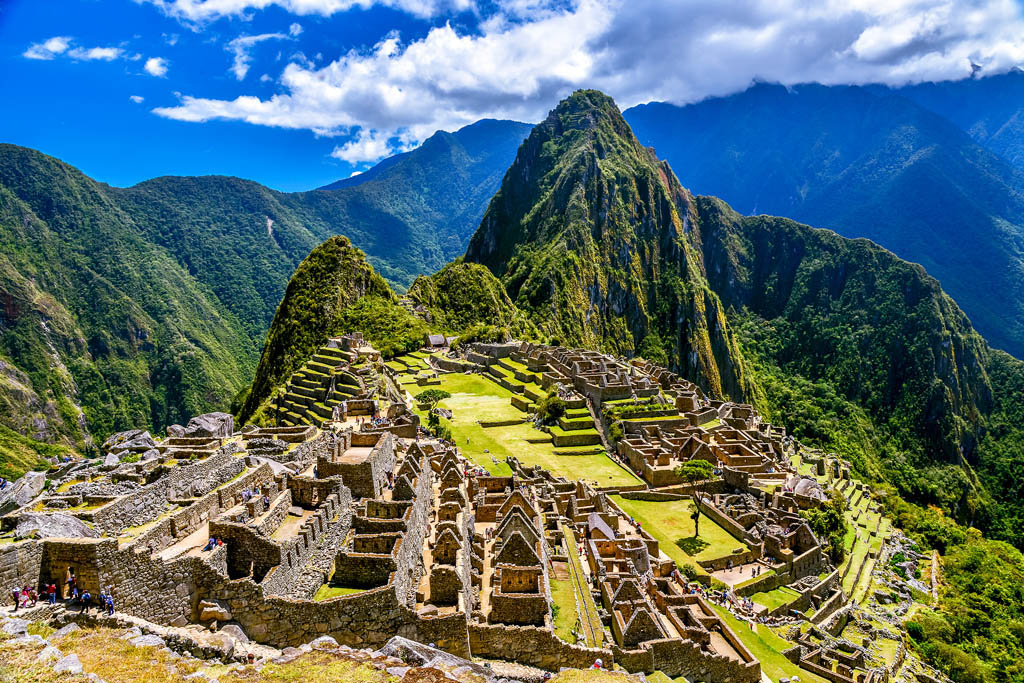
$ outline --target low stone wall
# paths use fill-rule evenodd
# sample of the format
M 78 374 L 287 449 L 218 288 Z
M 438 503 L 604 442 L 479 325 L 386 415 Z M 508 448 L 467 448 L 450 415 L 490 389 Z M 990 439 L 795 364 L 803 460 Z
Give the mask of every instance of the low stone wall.
M 588 669 L 599 657 L 607 663 L 612 660 L 612 651 L 605 649 L 584 647 L 567 643 L 558 638 L 550 629 L 533 626 L 515 626 L 481 623 L 469 623 L 469 643 L 473 656 L 512 661 L 556 672 L 563 667 Z

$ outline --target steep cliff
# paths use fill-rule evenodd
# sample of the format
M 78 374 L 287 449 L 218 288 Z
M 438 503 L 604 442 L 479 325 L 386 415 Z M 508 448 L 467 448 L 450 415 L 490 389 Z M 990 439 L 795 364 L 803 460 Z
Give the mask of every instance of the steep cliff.
M 698 255 L 686 239 L 695 219 L 693 199 L 667 167 L 637 141 L 612 100 L 597 91 L 578 91 L 558 105 L 524 142 L 470 242 L 465 261 L 485 264 L 501 279 L 513 301 L 551 338 L 564 344 L 588 346 L 632 355 L 650 334 L 662 341 L 673 365 L 715 394 L 743 398 L 747 389 L 740 356 L 719 301 L 702 276 Z

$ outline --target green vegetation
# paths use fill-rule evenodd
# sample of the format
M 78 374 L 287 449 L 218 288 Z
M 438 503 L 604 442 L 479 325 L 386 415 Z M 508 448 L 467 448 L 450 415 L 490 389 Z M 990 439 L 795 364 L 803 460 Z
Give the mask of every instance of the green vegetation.
M 275 389 L 283 384 L 330 336 L 360 331 L 385 357 L 417 349 L 425 342 L 427 331 L 425 323 L 402 308 L 388 285 L 367 262 L 363 253 L 343 237 L 333 237 L 312 251 L 297 269 L 290 282 L 267 335 L 266 344 L 249 391 L 237 399 L 239 420 L 249 419 L 264 405 Z
M 935 549 L 943 554 L 942 584 L 940 590 L 940 611 L 918 611 L 906 625 L 914 646 L 926 661 L 942 670 L 956 681 L 966 683 L 1000 683 L 1020 680 L 1024 673 L 1024 554 L 1006 542 L 985 539 L 975 530 L 962 527 L 937 508 L 912 505 L 893 495 L 886 499 L 887 510 L 896 525 L 903 529 L 923 549 Z
M 432 276 L 420 276 L 409 289 L 408 295 L 412 300 L 425 306 L 430 312 L 434 323 L 441 330 L 462 335 L 461 343 L 479 340 L 529 339 L 536 336 L 536 330 L 511 301 L 500 281 L 484 266 L 459 260 L 449 264 Z
M 850 530 L 848 521 L 845 514 L 847 505 L 845 498 L 837 491 L 833 489 L 827 502 L 817 508 L 801 513 L 808 521 L 819 540 L 823 541 L 825 545 L 825 551 L 834 565 L 838 566 L 842 563 L 845 553 L 845 540 Z
M 429 389 L 418 394 L 414 397 L 417 403 L 427 405 L 432 407 L 434 405 L 439 401 L 449 398 L 452 395 L 446 391 L 438 389 Z
M 328 584 L 324 584 L 318 589 L 313 598 L 314 601 L 323 601 L 342 596 L 347 595 L 364 592 L 366 589 L 336 586 Z
M 19 477 L 29 470 L 38 469 L 43 469 L 48 465 L 43 458 L 51 457 L 61 457 L 73 452 L 69 447 L 48 444 L 20 435 L 4 425 L 0 425 L 0 477 L 13 480 Z
M 576 639 L 572 632 L 577 628 L 578 620 L 574 585 L 571 579 L 550 579 L 550 584 L 552 599 L 552 609 L 555 634 L 564 641 L 571 643 L 576 643 Z
M 536 415 L 542 420 L 544 424 L 553 424 L 566 414 L 566 402 L 556 395 L 552 394 L 541 399 L 536 405 Z
M 726 608 L 712 604 L 711 606 L 740 639 L 754 657 L 760 661 L 762 672 L 774 680 L 784 677 L 798 676 L 800 681 L 811 683 L 828 683 L 824 679 L 800 668 L 785 658 L 781 653 L 792 646 L 790 642 L 774 633 L 771 629 L 763 625 L 757 625 L 752 629 L 750 624 L 742 622 L 733 616 Z
M 549 435 L 524 422 L 526 415 L 511 405 L 511 392 L 492 381 L 478 375 L 442 374 L 438 388 L 450 393 L 451 397 L 436 404 L 452 411 L 452 419 L 439 419 L 440 425 L 451 430 L 451 438 L 465 456 L 495 475 L 507 475 L 512 473 L 504 461 L 511 455 L 527 465 L 540 465 L 555 474 L 572 479 L 584 478 L 590 481 L 597 481 L 600 486 L 630 486 L 639 483 L 638 479 L 603 453 L 588 455 L 564 456 L 556 454 Z M 480 422 L 501 422 L 514 420 L 520 423 L 499 427 L 483 427 Z M 423 420 L 428 419 L 425 411 L 417 410 Z
M 797 599 L 801 595 L 796 591 L 784 586 L 765 592 L 757 592 L 750 596 L 751 600 L 756 603 L 764 606 L 771 610 L 776 609 Z
M 746 546 L 710 519 L 706 520 L 702 533 L 697 535 L 693 517 L 694 508 L 691 500 L 683 500 L 663 502 L 634 500 L 615 495 L 611 497 L 622 510 L 640 523 L 643 529 L 659 541 L 661 550 L 681 567 L 688 564 L 693 565 L 700 561 L 730 556 L 734 553 L 747 550 Z M 687 554 L 676 542 L 696 537 L 706 545 L 694 555 Z
M 705 495 L 707 486 L 713 477 L 713 466 L 710 462 L 700 459 L 694 459 L 686 462 L 676 467 L 674 473 L 685 483 L 694 486 L 694 493 L 692 497 L 693 509 L 691 514 L 694 524 L 694 538 L 700 537 L 699 529 L 701 498 Z
M 716 395 L 744 396 L 745 386 L 739 352 L 732 338 L 723 308 L 702 277 L 698 252 L 686 241 L 687 226 L 697 223 L 691 198 L 668 168 L 636 140 L 611 98 L 593 90 L 579 90 L 560 103 L 543 122 L 535 127 L 521 149 L 468 246 L 465 261 L 484 264 L 502 281 L 512 300 L 551 342 L 632 354 L 652 333 L 656 333 L 644 349 L 651 353 L 660 338 L 671 363 Z

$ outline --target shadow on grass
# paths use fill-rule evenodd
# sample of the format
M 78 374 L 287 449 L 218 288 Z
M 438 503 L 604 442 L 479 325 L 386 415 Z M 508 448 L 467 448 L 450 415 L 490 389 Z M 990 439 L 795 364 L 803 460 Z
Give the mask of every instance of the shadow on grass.
M 695 556 L 711 544 L 698 536 L 677 539 L 675 544 L 687 554 L 691 556 Z

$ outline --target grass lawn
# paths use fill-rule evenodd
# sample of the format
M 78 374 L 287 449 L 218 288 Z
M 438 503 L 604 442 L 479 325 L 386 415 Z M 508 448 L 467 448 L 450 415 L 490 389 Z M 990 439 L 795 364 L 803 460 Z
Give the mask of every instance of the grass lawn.
M 444 421 L 451 428 L 453 440 L 465 456 L 495 475 L 510 475 L 511 471 L 504 462 L 506 457 L 514 456 L 527 465 L 540 465 L 554 474 L 574 480 L 584 478 L 597 481 L 601 486 L 626 486 L 641 483 L 638 479 L 602 453 L 582 456 L 560 456 L 555 454 L 550 436 L 524 423 L 501 427 L 481 427 L 479 421 L 521 420 L 524 414 L 511 404 L 512 392 L 481 376 L 454 373 L 440 375 L 441 384 L 434 387 L 449 392 L 452 396 L 437 404 L 452 411 L 452 419 Z M 416 410 L 423 422 L 428 418 L 425 411 Z M 546 439 L 545 443 L 530 443 L 526 439 Z
M 781 653 L 793 645 L 764 625 L 757 625 L 753 631 L 748 624 L 737 619 L 723 607 L 709 603 L 716 613 L 720 616 L 739 638 L 755 658 L 760 661 L 763 673 L 768 675 L 773 681 L 783 677 L 798 676 L 800 681 L 807 683 L 827 683 L 824 679 L 800 668 L 785 658 Z
M 323 601 L 345 595 L 364 592 L 364 589 L 333 586 L 325 584 L 318 589 L 313 598 L 314 601 Z
M 693 549 L 704 546 L 693 555 L 689 554 L 677 545 L 677 541 L 683 540 L 685 545 L 694 535 L 694 525 L 691 517 L 692 503 L 689 499 L 663 502 L 632 500 L 617 496 L 611 496 L 621 509 L 638 521 L 646 531 L 659 540 L 661 550 L 679 565 L 686 564 L 697 566 L 697 562 L 731 555 L 735 549 L 747 550 L 746 546 L 734 538 L 725 530 L 705 515 L 701 516 L 699 527 L 701 532 Z
M 573 633 L 578 621 L 574 587 L 571 579 L 560 580 L 551 578 L 550 585 L 553 605 L 558 607 L 554 622 L 555 634 L 562 640 L 571 644 L 576 644 L 576 639 Z
M 780 587 L 771 591 L 765 592 L 759 592 L 752 595 L 751 598 L 755 603 L 765 606 L 770 610 L 773 610 L 796 599 L 801 594 L 787 587 Z

